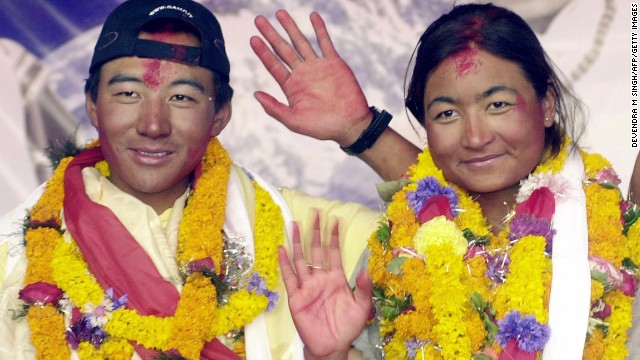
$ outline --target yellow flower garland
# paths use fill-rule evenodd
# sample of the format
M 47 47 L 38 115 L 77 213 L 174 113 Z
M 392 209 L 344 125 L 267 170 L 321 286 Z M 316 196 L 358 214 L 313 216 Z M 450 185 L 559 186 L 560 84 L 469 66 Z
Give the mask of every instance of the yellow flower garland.
M 542 323 L 547 323 L 547 313 L 544 303 L 545 295 L 544 273 L 551 273 L 551 263 L 544 252 L 545 246 L 545 238 L 541 236 L 527 236 L 520 239 L 513 247 L 510 252 L 511 264 L 509 271 L 509 279 L 496 290 L 494 304 L 499 319 L 503 317 L 512 309 L 519 309 L 522 313 L 534 315 Z
M 469 359 L 472 354 L 480 354 L 483 347 L 492 349 L 495 354 L 501 351 L 500 346 L 490 338 L 477 311 L 471 310 L 470 295 L 475 292 L 487 304 L 491 304 L 497 320 L 514 310 L 533 316 L 541 325 L 548 322 L 548 306 L 551 281 L 551 259 L 545 255 L 545 236 L 526 235 L 510 246 L 508 228 L 497 235 L 492 234 L 479 204 L 466 192 L 446 180 L 427 149 L 419 155 L 418 163 L 411 167 L 408 174 L 412 182 L 394 195 L 386 213 L 387 220 L 369 240 L 370 257 L 369 270 L 375 286 L 384 291 L 385 300 L 410 300 L 411 309 L 396 309 L 396 315 L 378 314 L 380 333 L 387 358 Z M 401 271 L 393 270 L 396 250 L 414 246 L 411 242 L 420 225 L 407 199 L 407 194 L 416 190 L 418 181 L 428 177 L 436 179 L 440 185 L 453 187 L 458 197 L 458 212 L 453 221 L 459 229 L 469 231 L 479 240 L 489 239 L 483 250 L 490 254 L 507 249 L 511 262 L 508 279 L 504 284 L 496 284 L 486 277 L 487 265 L 482 257 L 466 259 L 455 255 L 450 246 L 437 245 L 437 250 L 429 249 L 425 260 L 413 257 L 405 260 L 401 266 Z M 585 167 L 586 180 L 583 187 L 587 198 L 589 233 L 589 254 L 606 259 L 619 269 L 625 258 L 637 260 L 640 229 L 639 221 L 631 226 L 626 236 L 622 233 L 620 202 L 621 196 L 616 186 L 603 186 L 595 180 L 600 171 L 611 169 L 611 165 L 602 157 L 581 152 Z M 609 325 L 607 334 L 598 328 L 586 341 L 584 359 L 624 359 L 626 355 L 626 331 L 630 326 L 632 298 L 617 290 L 605 292 L 599 282 L 593 281 L 600 290 L 593 294 L 594 299 L 601 299 L 612 307 L 612 315 L 605 320 Z M 538 166 L 533 174 L 556 174 L 564 167 L 571 139 L 565 139 L 565 144 L 558 156 Z M 391 228 L 387 245 L 379 239 L 380 230 L 384 227 Z
M 120 359 L 130 358 L 134 350 L 128 341 L 135 341 L 145 347 L 165 351 L 176 348 L 187 359 L 197 359 L 204 344 L 213 338 L 241 328 L 267 309 L 269 302 L 266 295 L 242 289 L 231 294 L 226 304 L 217 306 L 217 292 L 211 281 L 200 272 L 193 272 L 187 277 L 174 317 L 141 316 L 136 311 L 122 308 L 112 311 L 104 329 L 110 335 L 99 348 L 82 341 L 77 351 L 81 359 L 103 358 Z M 30 214 L 30 226 L 25 235 L 28 260 L 26 284 L 41 282 L 55 284 L 64 291 L 69 300 L 80 308 L 85 304 L 101 304 L 106 293 L 91 275 L 79 249 L 74 243 L 67 243 L 59 231 L 63 195 L 62 178 L 71 158 L 65 158 L 48 183 L 43 195 Z M 180 227 L 177 259 L 182 268 L 187 268 L 189 261 L 209 257 L 214 259 L 216 274 L 220 271 L 223 255 L 222 227 L 225 215 L 226 192 L 231 160 L 222 145 L 215 139 L 210 142 L 202 164 L 202 173 L 188 201 Z M 284 221 L 280 210 L 267 191 L 254 182 L 256 190 L 255 254 L 254 269 L 265 281 L 269 292 L 276 287 L 278 267 L 277 250 L 284 237 Z M 31 340 L 36 348 L 38 359 L 51 359 L 51 353 L 62 359 L 69 359 L 70 351 L 64 336 L 64 316 L 51 304 L 44 306 L 30 306 L 27 316 L 32 334 Z M 104 174 L 108 174 L 108 166 L 104 161 L 95 165 Z M 244 346 L 238 345 L 233 347 L 240 354 L 244 354 Z

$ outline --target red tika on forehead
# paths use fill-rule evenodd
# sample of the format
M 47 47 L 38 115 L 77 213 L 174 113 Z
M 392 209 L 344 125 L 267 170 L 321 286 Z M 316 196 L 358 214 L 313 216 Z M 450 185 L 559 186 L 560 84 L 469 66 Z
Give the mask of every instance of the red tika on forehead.
M 469 49 L 462 51 L 454 55 L 454 61 L 456 65 L 456 77 L 458 78 L 463 77 L 473 72 L 475 72 L 480 64 L 480 61 L 475 57 L 478 53 L 478 49 L 474 47 Z
M 162 79 L 160 72 L 161 68 L 161 61 L 157 59 L 150 60 L 145 62 L 145 66 L 146 70 L 143 76 L 143 80 L 148 87 L 155 90 L 160 86 Z

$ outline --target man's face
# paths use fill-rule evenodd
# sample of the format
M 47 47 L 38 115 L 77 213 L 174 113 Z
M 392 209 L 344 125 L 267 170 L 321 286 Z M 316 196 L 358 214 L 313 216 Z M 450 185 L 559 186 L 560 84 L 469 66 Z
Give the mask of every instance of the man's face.
M 87 96 L 87 110 L 93 126 L 97 129 L 104 156 L 111 168 L 111 181 L 122 190 L 138 198 L 159 211 L 166 209 L 187 189 L 190 175 L 201 160 L 211 136 L 217 136 L 224 126 L 230 115 L 229 105 L 218 111 L 214 108 L 214 91 L 211 71 L 201 67 L 191 66 L 165 60 L 130 57 L 122 57 L 102 65 L 97 101 Z M 199 46 L 199 42 L 193 35 L 182 33 L 142 34 L 140 37 L 176 44 Z

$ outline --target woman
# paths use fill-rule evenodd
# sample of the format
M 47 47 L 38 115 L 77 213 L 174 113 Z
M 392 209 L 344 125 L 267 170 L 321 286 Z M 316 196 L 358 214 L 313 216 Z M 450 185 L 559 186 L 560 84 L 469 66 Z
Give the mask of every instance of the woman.
M 629 187 L 629 191 L 628 195 L 629 199 L 635 203 L 638 203 L 640 200 L 640 153 L 636 158 L 631 178 Z
M 368 270 L 372 281 L 375 315 L 372 320 L 378 342 L 369 345 L 391 359 L 405 358 L 484 359 L 568 359 L 623 359 L 629 355 L 626 346 L 632 315 L 632 304 L 637 287 L 637 262 L 639 258 L 640 225 L 623 215 L 631 205 L 622 201 L 615 172 L 603 157 L 581 151 L 574 141 L 579 136 L 574 129 L 576 113 L 566 100 L 567 92 L 553 71 L 533 31 L 516 13 L 490 5 L 460 5 L 431 24 L 422 36 L 415 53 L 415 64 L 407 92 L 406 106 L 427 130 L 428 146 L 408 172 L 404 186 L 393 195 L 381 225 L 369 241 Z M 281 264 L 289 295 L 290 308 L 309 357 L 342 358 L 367 321 L 372 288 L 366 274 L 359 277 L 354 295 L 340 277 L 339 251 L 335 235 L 324 257 L 317 236 L 307 265 L 298 244 L 293 253 L 293 268 L 281 251 Z M 284 83 L 300 71 L 300 63 L 316 61 L 291 19 L 279 16 L 301 57 L 296 59 L 277 42 L 265 24 L 255 23 L 292 71 L 276 78 L 295 107 Z M 317 18 L 312 20 L 325 58 L 334 56 L 326 31 Z M 273 103 L 258 95 L 267 112 L 286 122 L 271 110 Z M 267 66 L 268 60 L 252 40 L 253 47 Z M 333 107 L 345 106 L 346 100 L 339 97 Z M 345 138 L 325 136 L 344 145 Z

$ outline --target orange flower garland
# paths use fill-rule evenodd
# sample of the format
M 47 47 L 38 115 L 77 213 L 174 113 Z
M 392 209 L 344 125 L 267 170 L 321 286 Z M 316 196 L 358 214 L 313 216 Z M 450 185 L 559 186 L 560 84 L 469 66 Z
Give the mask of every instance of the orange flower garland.
M 503 350 L 496 340 L 500 319 L 515 319 L 516 314 L 531 316 L 540 324 L 547 324 L 551 277 L 551 260 L 547 253 L 545 236 L 529 235 L 510 240 L 510 221 L 505 230 L 496 235 L 492 233 L 479 205 L 469 194 L 446 180 L 426 149 L 409 171 L 410 183 L 394 195 L 387 209 L 386 218 L 369 240 L 369 270 L 375 286 L 374 297 L 384 352 L 387 358 L 430 359 L 456 359 L 474 356 L 494 356 Z M 582 152 L 586 176 L 583 187 L 587 198 L 589 237 L 589 255 L 608 260 L 616 272 L 630 274 L 637 283 L 634 263 L 640 250 L 634 248 L 640 241 L 640 221 L 631 224 L 625 236 L 621 220 L 621 197 L 611 165 L 599 155 L 592 155 Z M 427 179 L 456 192 L 457 204 L 453 221 L 469 241 L 469 250 L 464 258 L 455 255 L 444 246 L 421 257 L 415 255 L 414 234 L 438 217 L 421 224 L 407 197 L 417 192 L 419 182 Z M 593 320 L 603 325 L 590 329 L 584 352 L 584 359 L 624 359 L 626 355 L 626 332 L 630 325 L 632 296 L 625 295 L 620 288 L 602 286 L 601 279 L 593 279 L 592 303 L 602 302 L 611 308 L 611 314 L 602 321 Z M 548 181 L 563 168 L 567 157 L 570 140 L 566 139 L 563 148 L 558 156 L 539 165 L 531 176 L 532 181 Z M 487 256 L 510 262 L 504 283 L 491 281 L 486 274 L 489 269 Z M 531 193 L 523 187 L 520 191 L 519 202 L 528 199 Z M 432 229 L 432 237 L 442 237 L 445 229 Z M 486 257 L 473 256 L 473 251 L 483 251 Z
M 217 291 L 209 278 L 199 271 L 190 273 L 187 278 L 174 316 L 163 318 L 139 315 L 136 311 L 118 307 L 106 315 L 104 330 L 109 336 L 102 341 L 99 348 L 87 342 L 80 342 L 77 351 L 81 359 L 96 358 L 130 358 L 134 350 L 128 342 L 132 340 L 146 347 L 162 350 L 177 349 L 187 359 L 197 359 L 204 344 L 211 339 L 241 328 L 268 308 L 277 280 L 277 249 L 284 237 L 284 221 L 280 210 L 267 192 L 254 182 L 256 194 L 255 255 L 252 275 L 266 284 L 266 289 L 242 288 L 230 294 L 225 304 L 217 304 Z M 67 306 L 93 307 L 100 303 L 109 305 L 111 301 L 89 272 L 81 253 L 75 244 L 66 242 L 59 231 L 63 193 L 62 180 L 66 166 L 72 158 L 65 158 L 48 183 L 44 193 L 31 214 L 30 225 L 25 237 L 28 257 L 26 284 L 41 282 L 55 284 L 64 291 Z M 178 261 L 185 270 L 191 260 L 209 257 L 215 259 L 216 273 L 220 271 L 223 255 L 222 226 L 224 222 L 226 191 L 231 161 L 225 150 L 215 138 L 210 143 L 202 163 L 202 173 L 185 209 L 179 232 Z M 29 304 L 28 318 L 38 359 L 50 359 L 52 354 L 67 359 L 71 356 L 65 337 L 64 313 L 57 311 L 55 303 L 44 306 Z M 102 161 L 95 166 L 104 174 L 109 172 L 108 165 Z M 244 354 L 244 345 L 233 345 L 238 352 Z

